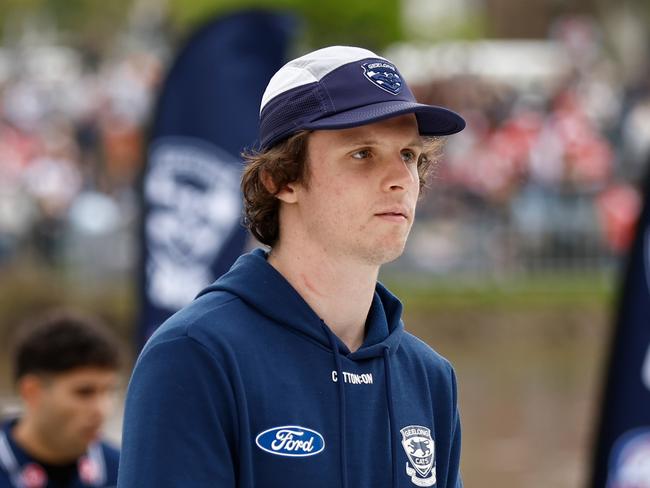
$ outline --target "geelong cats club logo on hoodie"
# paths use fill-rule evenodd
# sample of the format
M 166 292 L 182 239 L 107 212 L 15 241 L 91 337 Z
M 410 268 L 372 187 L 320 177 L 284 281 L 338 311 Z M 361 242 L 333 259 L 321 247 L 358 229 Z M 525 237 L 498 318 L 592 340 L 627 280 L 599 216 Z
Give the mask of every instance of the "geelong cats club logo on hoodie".
M 402 439 L 401 443 L 409 460 L 406 464 L 406 474 L 411 477 L 412 484 L 422 487 L 429 487 L 435 485 L 436 481 L 435 452 L 435 444 L 432 438 L 430 429 L 422 426 L 415 425 L 411 425 L 401 429 Z

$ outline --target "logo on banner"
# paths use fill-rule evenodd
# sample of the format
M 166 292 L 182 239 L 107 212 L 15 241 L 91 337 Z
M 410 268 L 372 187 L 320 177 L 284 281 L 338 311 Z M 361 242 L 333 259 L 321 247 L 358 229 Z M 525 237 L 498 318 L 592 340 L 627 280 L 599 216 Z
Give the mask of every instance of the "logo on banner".
M 607 488 L 650 488 L 650 428 L 648 429 L 638 429 L 627 433 L 620 437 L 614 445 Z
M 272 454 L 291 457 L 305 457 L 315 455 L 323 451 L 325 447 L 325 441 L 321 434 L 311 429 L 300 426 L 283 426 L 269 429 L 261 433 L 256 437 L 255 441 L 258 447 L 263 450 Z
M 402 439 L 401 443 L 409 461 L 406 464 L 406 474 L 411 477 L 411 482 L 417 486 L 424 487 L 434 486 L 436 482 L 435 453 L 435 443 L 431 436 L 430 429 L 422 426 L 414 425 L 401 428 Z
M 147 293 L 152 303 L 162 308 L 176 310 L 190 302 L 200 290 L 213 280 L 210 267 L 229 237 L 238 229 L 241 213 L 238 164 L 230 154 L 204 141 L 189 138 L 172 137 L 161 139 L 154 144 L 150 157 L 150 167 L 146 180 L 144 192 L 150 209 L 145 224 L 149 255 L 146 267 L 148 282 Z
M 378 87 L 387 92 L 393 95 L 399 94 L 403 85 L 401 78 L 395 66 L 386 62 L 374 61 L 364 63 L 362 66 L 366 78 Z

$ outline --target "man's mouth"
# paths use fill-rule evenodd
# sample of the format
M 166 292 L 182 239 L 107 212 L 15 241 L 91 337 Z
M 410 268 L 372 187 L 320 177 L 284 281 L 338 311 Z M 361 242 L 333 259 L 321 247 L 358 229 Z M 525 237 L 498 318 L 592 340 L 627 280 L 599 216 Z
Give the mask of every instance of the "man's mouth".
M 376 214 L 376 216 L 377 216 L 384 219 L 392 221 L 399 222 L 407 221 L 408 219 L 407 215 L 404 213 L 400 211 L 391 211 L 389 212 L 384 212 Z

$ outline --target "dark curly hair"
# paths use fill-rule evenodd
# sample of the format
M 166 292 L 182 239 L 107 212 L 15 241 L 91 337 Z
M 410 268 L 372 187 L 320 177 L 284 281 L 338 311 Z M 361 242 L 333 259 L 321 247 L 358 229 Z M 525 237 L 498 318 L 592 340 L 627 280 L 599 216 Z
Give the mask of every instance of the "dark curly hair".
M 302 130 L 285 140 L 262 152 L 252 151 L 242 153 L 246 165 L 243 172 L 241 185 L 244 201 L 244 221 L 254 236 L 261 242 L 269 246 L 275 245 L 279 238 L 279 208 L 280 202 L 276 197 L 277 193 L 288 184 L 296 182 L 309 185 L 309 168 L 307 157 L 308 139 L 310 132 Z M 442 138 L 423 137 L 424 150 L 417 164 L 421 188 L 425 185 L 442 147 Z M 270 179 L 269 183 L 275 191 L 270 191 L 265 184 L 265 178 Z

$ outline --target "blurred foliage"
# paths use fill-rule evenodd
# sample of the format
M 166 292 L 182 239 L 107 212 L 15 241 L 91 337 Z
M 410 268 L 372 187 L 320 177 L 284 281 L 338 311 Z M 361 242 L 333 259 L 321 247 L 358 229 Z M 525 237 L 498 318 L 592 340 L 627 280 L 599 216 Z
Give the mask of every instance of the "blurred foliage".
M 329 0 L 325 2 L 316 2 L 301 0 L 196 0 L 189 2 L 182 0 L 169 0 L 170 17 L 175 24 L 183 30 L 208 20 L 213 16 L 247 8 L 266 8 L 291 12 L 296 14 L 305 21 L 302 31 L 305 43 L 312 48 L 335 44 L 354 44 L 378 50 L 401 38 L 402 34 L 401 25 L 400 0 L 394 0 Z
M 7 40 L 7 34 L 19 34 L 24 26 L 38 29 L 52 23 L 56 29 L 68 37 L 67 41 L 93 48 L 106 48 L 120 31 L 136 7 L 146 3 L 147 9 L 157 8 L 165 10 L 172 28 L 177 34 L 183 36 L 200 24 L 216 16 L 243 9 L 264 8 L 295 13 L 305 23 L 301 27 L 302 41 L 309 47 L 318 47 L 331 44 L 354 44 L 378 50 L 402 37 L 400 1 L 396 0 L 330 0 L 326 2 L 313 2 L 301 0 L 154 0 L 147 2 L 135 0 L 112 0 L 108 3 L 94 0 L 3 0 L 0 4 L 0 27 Z
M 570 309 L 575 307 L 594 308 L 611 307 L 616 299 L 615 283 L 610 275 L 595 272 L 591 273 L 574 273 L 567 272 L 542 273 L 531 276 L 514 277 L 502 282 L 483 280 L 475 282 L 463 282 L 438 278 L 427 281 L 420 276 L 387 275 L 381 279 L 397 296 L 402 297 L 406 308 L 421 312 L 434 312 L 438 310 L 479 309 L 487 311 L 504 310 L 528 310 L 551 309 L 555 310 Z
M 49 22 L 66 37 L 68 42 L 99 49 L 108 48 L 135 10 L 152 12 L 159 11 L 166 15 L 170 27 L 181 36 L 185 36 L 198 25 L 208 21 L 216 16 L 243 9 L 262 8 L 292 12 L 304 21 L 301 41 L 306 49 L 335 44 L 355 44 L 380 51 L 390 44 L 408 38 L 436 41 L 447 39 L 478 39 L 486 36 L 489 30 L 490 15 L 485 9 L 492 10 L 497 5 L 500 9 L 517 4 L 514 0 L 482 0 L 463 17 L 440 25 L 424 23 L 415 29 L 405 24 L 403 0 L 330 0 L 326 2 L 315 2 L 304 0 L 114 0 L 107 3 L 94 0 L 1 0 L 0 5 L 0 32 L 6 40 L 23 29 L 26 21 L 32 28 L 49 27 Z M 613 10 L 629 9 L 650 24 L 650 3 L 646 0 L 630 0 L 613 4 L 605 0 L 577 0 L 547 4 L 538 0 L 533 4 L 546 5 L 545 10 L 555 15 L 572 11 L 582 6 L 583 10 L 606 19 Z M 532 20 L 509 18 L 505 23 L 529 25 Z M 492 15 L 502 16 L 493 10 Z
M 101 47 L 112 41 L 119 30 L 119 26 L 125 23 L 133 0 L 113 0 L 106 2 L 101 2 L 94 0 L 1 0 L 0 5 L 0 27 L 6 37 L 16 34 L 20 35 L 23 28 L 49 29 L 51 24 L 66 37 L 69 42 L 81 44 L 88 47 Z

